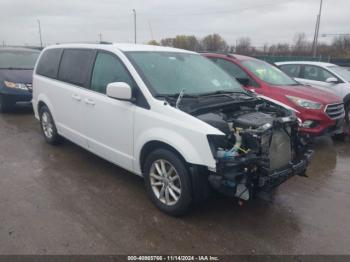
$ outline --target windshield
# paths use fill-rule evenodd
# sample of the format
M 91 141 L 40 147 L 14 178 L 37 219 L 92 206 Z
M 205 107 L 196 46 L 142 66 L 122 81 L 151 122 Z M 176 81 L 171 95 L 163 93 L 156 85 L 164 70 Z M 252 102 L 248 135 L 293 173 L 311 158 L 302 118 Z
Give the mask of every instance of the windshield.
M 260 79 L 268 84 L 281 86 L 285 86 L 298 85 L 298 83 L 276 67 L 269 64 L 263 61 L 253 60 L 246 60 L 241 62 L 243 65 Z
M 332 66 L 328 67 L 328 68 L 343 78 L 347 81 L 350 82 L 350 71 L 345 68 L 338 66 Z
M 33 69 L 35 65 L 35 63 L 40 53 L 41 52 L 35 51 L 30 51 L 8 50 L 0 50 L 0 69 Z
M 138 72 L 149 87 L 153 95 L 160 96 L 175 95 L 180 93 L 182 89 L 185 89 L 185 95 L 196 95 L 219 92 L 245 92 L 237 81 L 223 70 L 208 59 L 196 54 L 192 54 L 172 52 L 128 52 L 126 53 Z

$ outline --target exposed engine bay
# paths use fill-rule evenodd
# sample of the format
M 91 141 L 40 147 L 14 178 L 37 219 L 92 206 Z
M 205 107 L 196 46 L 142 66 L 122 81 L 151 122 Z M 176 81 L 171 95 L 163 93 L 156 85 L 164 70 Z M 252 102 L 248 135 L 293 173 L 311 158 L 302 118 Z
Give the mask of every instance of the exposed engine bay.
M 184 105 L 184 110 L 206 123 L 220 130 L 225 135 L 219 136 L 208 136 L 210 147 L 218 167 L 210 172 L 209 181 L 214 188 L 227 195 L 248 201 L 258 192 L 263 191 L 267 192 L 276 187 L 292 176 L 297 175 L 304 176 L 309 161 L 313 153 L 298 135 L 298 120 L 293 113 L 283 107 L 266 100 L 251 97 L 244 99 L 235 99 L 233 103 L 224 103 L 208 106 L 191 104 L 189 108 Z

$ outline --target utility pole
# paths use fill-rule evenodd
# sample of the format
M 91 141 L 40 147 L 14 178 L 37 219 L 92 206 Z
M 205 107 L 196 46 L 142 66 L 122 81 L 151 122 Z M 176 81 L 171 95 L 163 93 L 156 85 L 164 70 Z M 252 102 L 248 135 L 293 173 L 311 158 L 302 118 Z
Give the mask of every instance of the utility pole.
M 320 0 L 320 7 L 319 12 L 317 16 L 315 30 L 315 32 L 313 44 L 313 57 L 315 57 L 317 56 L 317 52 L 318 42 L 320 28 L 321 18 L 323 4 L 323 0 Z
M 102 33 L 99 33 L 100 44 L 101 42 L 102 44 Z
M 40 42 L 40 46 L 42 49 L 43 46 L 42 39 L 41 24 L 39 19 L 37 19 L 39 32 Z
M 136 45 L 137 41 L 137 29 L 136 22 L 137 24 L 136 15 L 136 10 L 134 9 L 132 9 L 134 16 L 134 42 Z

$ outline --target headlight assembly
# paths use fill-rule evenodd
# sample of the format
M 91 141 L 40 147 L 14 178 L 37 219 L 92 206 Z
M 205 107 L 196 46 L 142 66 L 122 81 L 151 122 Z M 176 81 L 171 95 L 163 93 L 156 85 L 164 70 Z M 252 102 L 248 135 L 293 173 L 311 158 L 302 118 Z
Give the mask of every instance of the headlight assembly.
M 28 90 L 25 84 L 21 83 L 16 83 L 8 81 L 4 81 L 5 86 L 8 88 L 19 89 L 24 90 Z
M 321 109 L 323 105 L 317 102 L 312 101 L 297 97 L 291 96 L 287 96 L 287 98 L 293 102 L 295 104 L 301 107 L 308 109 Z

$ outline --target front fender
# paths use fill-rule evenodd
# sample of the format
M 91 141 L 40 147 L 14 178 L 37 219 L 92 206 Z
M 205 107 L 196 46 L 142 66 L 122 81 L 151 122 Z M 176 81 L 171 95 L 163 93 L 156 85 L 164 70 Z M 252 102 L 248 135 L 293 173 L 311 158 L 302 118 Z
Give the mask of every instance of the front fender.
M 164 143 L 172 147 L 178 151 L 182 156 L 186 162 L 193 164 L 207 166 L 215 169 L 216 164 L 215 160 L 212 155 L 206 135 L 200 133 L 192 134 L 191 136 L 187 135 L 186 136 L 181 134 L 177 131 L 174 131 L 169 129 L 157 127 L 145 130 L 145 131 L 138 135 L 136 140 L 134 144 L 135 160 L 134 168 L 136 172 L 141 173 L 140 160 L 140 156 L 143 146 L 152 141 L 156 141 Z

